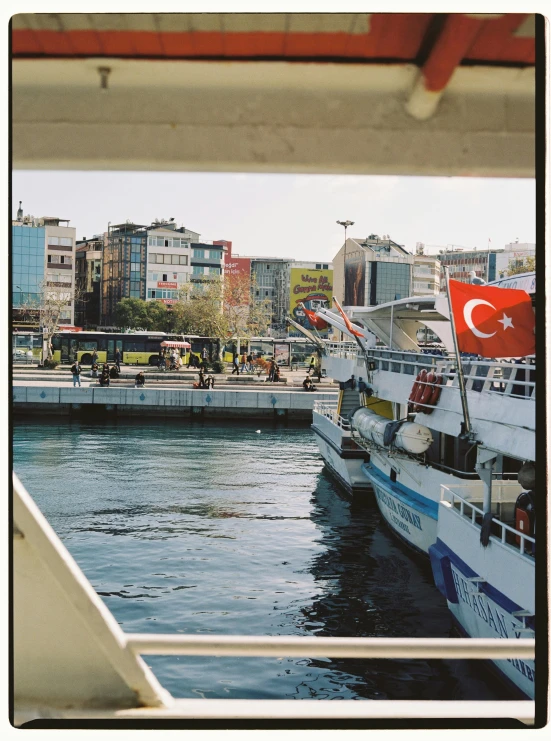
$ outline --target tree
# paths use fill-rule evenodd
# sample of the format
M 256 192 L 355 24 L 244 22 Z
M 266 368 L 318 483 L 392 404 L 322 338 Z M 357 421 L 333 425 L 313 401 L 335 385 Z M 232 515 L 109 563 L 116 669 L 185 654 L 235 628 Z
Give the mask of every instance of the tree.
M 531 272 L 535 271 L 535 266 L 536 260 L 535 256 L 526 256 L 525 258 L 510 260 L 507 271 L 507 276 L 510 276 L 527 272 Z
M 145 325 L 149 323 L 147 308 L 147 302 L 141 299 L 135 298 L 123 298 L 116 305 L 114 314 L 115 322 L 118 327 L 132 329 L 146 329 Z
M 223 309 L 227 324 L 227 337 L 237 337 L 264 336 L 270 324 L 272 311 L 270 301 L 264 300 L 256 302 L 254 298 L 256 287 L 256 281 L 255 276 L 250 276 L 245 273 L 227 273 L 224 278 L 222 299 L 223 303 Z
M 52 351 L 51 340 L 53 336 L 59 329 L 61 323 L 70 323 L 70 305 L 75 306 L 77 302 L 85 303 L 84 293 L 81 288 L 60 282 L 56 282 L 44 280 L 39 284 L 37 292 L 25 302 L 20 305 L 19 309 L 21 316 L 26 317 L 36 322 L 41 328 L 43 335 L 43 359 L 50 361 L 52 357 Z

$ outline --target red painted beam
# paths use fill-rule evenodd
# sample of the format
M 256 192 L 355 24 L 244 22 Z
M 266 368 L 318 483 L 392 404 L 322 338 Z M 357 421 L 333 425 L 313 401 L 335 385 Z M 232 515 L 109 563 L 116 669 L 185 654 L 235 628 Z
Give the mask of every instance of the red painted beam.
M 441 33 L 434 45 L 429 57 L 422 69 L 424 79 L 425 89 L 432 92 L 442 91 L 446 86 L 456 68 L 467 54 L 485 21 L 477 18 L 473 18 L 460 14 L 450 14 Z

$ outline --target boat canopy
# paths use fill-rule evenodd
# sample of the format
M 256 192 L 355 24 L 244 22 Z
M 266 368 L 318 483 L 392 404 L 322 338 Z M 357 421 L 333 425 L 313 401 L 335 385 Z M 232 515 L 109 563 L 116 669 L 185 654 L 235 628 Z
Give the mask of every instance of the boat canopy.
M 446 295 L 439 296 L 413 297 L 404 298 L 371 307 L 351 306 L 344 307 L 346 312 L 352 321 L 359 321 L 366 328 L 373 333 L 385 344 L 399 350 L 410 351 L 419 351 L 417 336 L 418 330 L 427 327 L 435 333 L 449 351 L 453 351 L 453 346 L 447 301 Z
M 161 347 L 170 348 L 191 348 L 191 344 L 187 342 L 183 341 L 161 341 Z

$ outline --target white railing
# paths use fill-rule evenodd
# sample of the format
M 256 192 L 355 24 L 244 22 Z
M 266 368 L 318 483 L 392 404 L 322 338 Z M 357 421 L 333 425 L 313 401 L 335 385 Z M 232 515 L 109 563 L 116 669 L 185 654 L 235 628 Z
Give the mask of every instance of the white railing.
M 503 361 L 476 360 L 467 358 L 462 358 L 466 390 L 478 392 L 483 391 L 535 401 L 535 379 L 535 364 L 520 364 Z M 455 357 L 447 355 L 435 355 L 413 352 L 373 348 L 366 355 L 357 348 L 337 349 L 330 356 L 353 360 L 357 363 L 371 362 L 374 370 L 389 371 L 416 377 L 421 370 L 431 371 L 444 377 L 444 385 L 459 390 Z
M 280 657 L 379 659 L 474 659 L 495 660 L 511 658 L 535 659 L 535 639 L 465 638 L 384 638 L 380 637 L 360 638 L 296 636 L 235 636 L 217 635 L 125 634 L 127 648 L 135 654 L 160 655 L 188 655 L 267 657 L 271 656 Z
M 483 484 L 474 485 L 470 484 L 449 486 L 442 485 L 440 499 L 449 503 L 452 509 L 462 517 L 468 519 L 474 526 L 481 527 L 477 522 L 477 515 L 480 522 L 484 516 L 483 510 L 461 495 L 457 490 L 481 500 L 483 495 Z M 516 538 L 520 541 L 518 547 L 521 555 L 526 553 L 526 543 L 535 544 L 535 538 L 527 535 L 496 518 L 492 518 L 492 522 L 496 524 L 500 530 L 500 536 L 490 536 L 491 540 L 497 537 L 502 544 L 512 545 L 516 546 Z M 501 482 L 492 482 L 492 500 L 498 503 L 511 502 L 511 498 L 503 497 L 504 492 L 511 491 L 517 496 L 522 490 L 517 482 Z M 509 533 L 509 540 L 506 538 Z
M 346 418 L 339 415 L 337 411 L 338 402 L 326 401 L 315 401 L 314 404 L 313 411 L 325 417 L 342 430 L 349 433 L 351 429 L 350 421 Z

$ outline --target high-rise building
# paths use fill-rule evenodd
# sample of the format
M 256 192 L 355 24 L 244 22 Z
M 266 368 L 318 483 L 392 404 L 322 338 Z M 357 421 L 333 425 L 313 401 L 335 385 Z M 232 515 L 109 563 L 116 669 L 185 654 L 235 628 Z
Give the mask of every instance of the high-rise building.
M 254 303 L 266 302 L 270 309 L 272 315 L 270 328 L 273 336 L 283 336 L 286 332 L 286 319 L 289 308 L 290 282 L 290 267 L 294 260 L 283 258 L 257 257 L 251 257 L 251 279 L 253 283 L 253 291 L 252 298 Z
M 96 328 L 100 323 L 101 285 L 103 249 L 108 233 L 94 235 L 91 239 L 78 240 L 75 255 L 75 279 L 78 292 L 75 304 L 75 323 L 79 326 L 86 328 Z
M 348 306 L 372 306 L 411 296 L 413 287 L 413 256 L 403 247 L 385 235 L 381 239 L 378 235 L 372 234 L 365 239 L 349 237 L 333 259 L 334 294 L 341 303 Z
M 173 219 L 168 220 L 156 220 L 150 225 L 136 224 L 130 221 L 117 225 L 109 225 L 107 242 L 104 247 L 102 274 L 102 315 L 101 320 L 103 326 L 115 326 L 115 307 L 122 298 L 138 298 L 144 300 L 157 300 L 169 305 L 175 301 L 178 293 L 189 280 L 191 269 L 191 239 L 200 235 L 183 227 L 178 228 Z
M 68 226 L 70 220 L 57 217 L 42 217 L 24 216 L 20 201 L 17 217 L 12 223 L 12 303 L 14 319 L 19 323 L 37 327 L 41 325 L 46 304 L 54 302 L 60 306 L 58 324 L 74 325 L 75 270 L 74 257 L 76 229 Z

